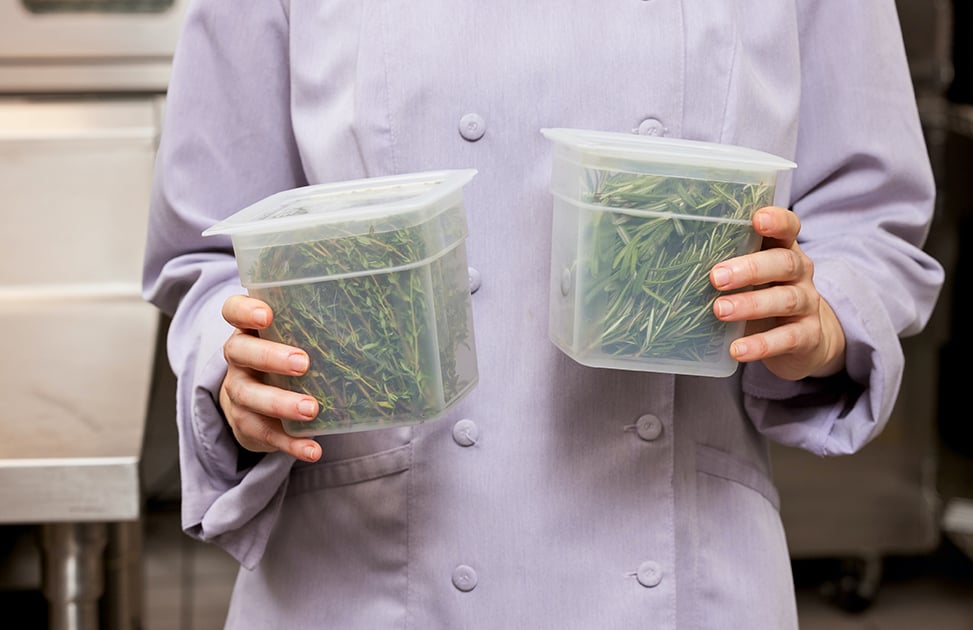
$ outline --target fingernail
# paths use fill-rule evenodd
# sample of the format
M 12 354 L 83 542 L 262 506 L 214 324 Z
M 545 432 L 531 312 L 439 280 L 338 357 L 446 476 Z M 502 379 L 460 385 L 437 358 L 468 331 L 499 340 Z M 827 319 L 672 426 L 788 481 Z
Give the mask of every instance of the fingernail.
M 734 305 L 732 301 L 727 299 L 721 299 L 716 301 L 717 313 L 718 317 L 724 317 L 729 315 L 733 313 L 734 309 Z
M 736 357 L 742 356 L 746 354 L 747 350 L 747 346 L 745 342 L 736 341 L 731 346 L 731 354 Z
M 307 417 L 314 417 L 316 414 L 316 402 L 310 399 L 303 399 L 298 405 L 298 409 L 301 414 Z
M 315 461 L 317 453 L 317 449 L 311 446 L 304 447 L 304 459 L 308 461 Z
M 729 270 L 723 267 L 719 267 L 713 270 L 713 277 L 717 287 L 723 286 L 727 284 L 730 280 L 731 274 Z
M 268 322 L 268 314 L 266 310 L 262 308 L 258 308 L 253 311 L 252 316 L 255 324 L 259 326 L 266 326 Z
M 756 225 L 758 230 L 763 231 L 768 230 L 771 226 L 770 218 L 767 214 L 763 213 L 758 213 L 756 216 Z
M 296 372 L 302 373 L 306 371 L 308 367 L 308 359 L 305 354 L 296 353 L 288 356 L 288 362 L 291 369 Z

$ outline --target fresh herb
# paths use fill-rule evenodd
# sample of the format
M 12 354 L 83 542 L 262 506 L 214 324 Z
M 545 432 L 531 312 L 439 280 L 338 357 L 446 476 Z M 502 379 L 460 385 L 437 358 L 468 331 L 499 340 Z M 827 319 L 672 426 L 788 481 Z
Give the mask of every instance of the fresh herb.
M 750 223 L 755 210 L 772 202 L 774 188 L 760 184 L 739 184 L 664 176 L 592 170 L 584 201 L 607 209 L 592 211 L 589 231 L 590 255 L 582 260 L 585 310 L 593 315 L 585 324 L 592 342 L 589 350 L 617 357 L 649 357 L 674 360 L 701 361 L 717 359 L 723 345 L 724 323 L 716 318 L 711 307 L 719 293 L 709 282 L 709 271 L 718 262 L 753 250 L 759 241 Z
M 461 236 L 466 234 L 462 212 L 446 211 L 432 222 L 386 231 L 371 229 L 309 242 L 271 246 L 260 252 L 251 273 L 254 284 L 269 283 L 282 277 L 309 279 L 301 282 L 251 289 L 251 294 L 269 303 L 274 311 L 273 325 L 261 336 L 306 350 L 310 357 L 310 369 L 301 377 L 268 376 L 269 383 L 313 396 L 320 404 L 320 415 L 311 422 L 285 421 L 285 429 L 304 435 L 349 431 L 420 421 L 435 416 L 473 384 L 462 354 L 472 352 L 465 251 Z

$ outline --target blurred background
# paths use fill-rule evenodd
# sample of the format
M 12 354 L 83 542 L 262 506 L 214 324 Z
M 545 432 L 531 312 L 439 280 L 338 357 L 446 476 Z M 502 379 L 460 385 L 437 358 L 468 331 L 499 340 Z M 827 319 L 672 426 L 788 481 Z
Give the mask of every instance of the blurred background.
M 237 566 L 227 555 L 181 534 L 173 377 L 166 361 L 164 339 L 168 322 L 140 299 L 140 275 L 148 197 L 171 60 L 186 0 L 5 0 L 0 6 L 0 196 L 4 201 L 0 239 L 0 325 L 7 333 L 0 359 L 0 397 L 6 405 L 0 426 L 0 606 L 6 628 L 201 630 L 221 628 Z M 973 156 L 973 0 L 897 0 L 924 131 L 940 194 L 927 248 L 948 270 L 944 294 L 926 331 L 905 341 L 907 364 L 902 393 L 886 432 L 855 456 L 824 461 L 795 449 L 775 448 L 773 456 L 798 593 L 802 628 L 973 630 L 973 421 L 962 397 L 973 341 L 957 310 L 973 272 Z

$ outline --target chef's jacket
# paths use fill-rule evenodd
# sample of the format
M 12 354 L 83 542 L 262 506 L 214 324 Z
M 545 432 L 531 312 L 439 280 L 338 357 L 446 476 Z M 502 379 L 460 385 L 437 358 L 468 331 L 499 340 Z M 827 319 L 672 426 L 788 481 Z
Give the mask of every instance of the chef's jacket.
M 892 1 L 727 0 L 393 1 L 198 0 L 190 6 L 175 58 L 158 158 L 145 268 L 145 296 L 173 317 L 167 351 L 176 376 L 184 528 L 191 536 L 220 545 L 242 563 L 226 621 L 228 628 L 443 629 L 532 629 L 700 628 L 785 630 L 798 625 L 788 551 L 767 451 L 768 439 L 825 456 L 855 452 L 883 429 L 898 392 L 904 363 L 899 337 L 920 331 L 930 314 L 943 279 L 941 267 L 921 250 L 931 219 L 934 188 L 895 10 Z M 225 365 L 221 347 L 231 331 L 219 314 L 226 297 L 243 292 L 228 238 L 200 236 L 204 228 L 273 193 L 302 185 L 451 168 L 474 168 L 479 172 L 465 190 L 470 273 L 479 381 L 472 393 L 440 419 L 409 427 L 319 437 L 324 458 L 310 465 L 280 453 L 257 456 L 238 447 L 216 403 Z M 815 284 L 839 316 L 847 339 L 847 370 L 836 377 L 787 382 L 757 363 L 742 365 L 732 377 L 712 378 L 590 368 L 556 350 L 547 331 L 551 232 L 551 144 L 539 131 L 546 127 L 568 127 L 711 141 L 755 148 L 793 160 L 799 167 L 778 181 L 777 204 L 792 208 L 802 221 L 800 244 L 815 262 Z

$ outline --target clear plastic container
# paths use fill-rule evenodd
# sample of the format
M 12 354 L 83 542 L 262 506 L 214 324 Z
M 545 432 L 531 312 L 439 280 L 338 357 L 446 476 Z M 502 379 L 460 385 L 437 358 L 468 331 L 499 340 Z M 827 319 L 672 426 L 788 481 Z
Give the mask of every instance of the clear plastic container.
M 447 170 L 310 186 L 274 194 L 206 230 L 202 235 L 228 234 L 231 238 L 242 283 L 251 295 L 268 303 L 274 311 L 273 324 L 261 336 L 307 350 L 311 368 L 301 377 L 267 376 L 273 385 L 313 396 L 321 404 L 318 418 L 308 422 L 284 420 L 284 429 L 293 436 L 308 436 L 366 430 L 414 424 L 439 418 L 475 386 L 478 376 L 466 253 L 467 227 L 462 188 L 474 177 L 475 170 Z
M 554 143 L 551 189 L 554 200 L 549 331 L 552 342 L 576 362 L 593 367 L 722 377 L 732 375 L 738 366 L 727 351 L 731 342 L 742 335 L 745 322 L 723 323 L 713 314 L 713 304 L 719 293 L 709 282 L 709 272 L 718 261 L 758 250 L 761 242 L 750 221 L 755 210 L 773 203 L 778 173 L 796 166 L 793 162 L 753 149 L 704 142 L 575 129 L 542 129 L 542 133 Z

